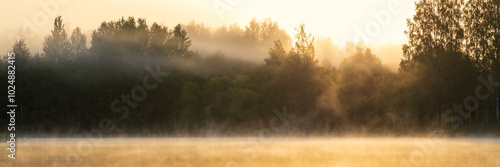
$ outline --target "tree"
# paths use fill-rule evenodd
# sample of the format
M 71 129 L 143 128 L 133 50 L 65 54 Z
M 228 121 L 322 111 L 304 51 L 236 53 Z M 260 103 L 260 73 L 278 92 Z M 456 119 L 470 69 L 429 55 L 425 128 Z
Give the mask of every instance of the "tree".
M 285 49 L 290 49 L 292 41 L 288 35 L 285 30 L 280 28 L 277 22 L 269 18 L 262 21 L 258 21 L 254 18 L 250 21 L 248 26 L 245 26 L 245 30 L 242 35 L 243 40 L 247 44 L 254 46 L 266 46 L 272 45 L 274 41 L 280 40 L 283 45 Z
M 254 18 L 250 21 L 249 26 L 245 26 L 245 30 L 243 34 L 243 39 L 247 41 L 248 44 L 254 45 L 261 41 L 261 30 L 260 23 Z
M 64 63 L 68 61 L 71 51 L 70 47 L 71 45 L 70 41 L 68 39 L 64 24 L 63 25 L 61 16 L 55 17 L 53 29 L 51 32 L 51 34 L 46 37 L 43 46 L 43 50 L 47 58 L 52 62 L 60 63 Z
M 305 26 L 306 25 L 302 24 L 296 28 L 297 34 L 295 35 L 296 41 L 294 46 L 288 55 L 292 56 L 291 58 L 296 57 L 297 62 L 299 67 L 311 68 L 319 63 L 315 59 L 315 54 L 314 43 L 315 39 L 311 34 L 307 34 L 305 31 Z
M 409 40 L 407 44 L 403 45 L 403 59 L 400 65 L 402 71 L 411 72 L 418 77 L 415 86 L 414 90 L 426 90 L 415 93 L 419 95 L 416 105 L 420 114 L 419 117 L 422 121 L 427 118 L 430 128 L 443 127 L 444 124 L 450 122 L 454 124 L 454 120 L 444 116 L 444 111 L 456 104 L 462 104 L 463 100 L 473 87 L 472 81 L 476 76 L 477 71 L 472 60 L 478 57 L 473 54 L 472 57 L 467 53 L 467 42 L 470 37 L 471 33 L 464 29 L 464 6 L 464 1 L 423 0 L 416 3 L 415 7 L 416 13 L 412 19 L 408 19 L 407 23 L 408 29 L 405 33 Z
M 188 50 L 191 45 L 191 40 L 187 36 L 187 32 L 183 29 L 182 28 L 180 24 L 179 24 L 174 28 L 173 33 L 173 37 L 167 42 L 167 46 L 171 49 L 171 53 L 175 56 L 184 56 L 184 53 L 187 53 Z
M 382 64 L 382 61 L 367 48 L 356 47 L 355 52 L 340 63 L 338 77 L 338 82 L 340 102 L 347 115 L 348 120 L 351 120 L 347 123 L 354 126 L 369 127 L 380 127 L 391 122 L 387 115 L 392 114 L 399 114 L 384 106 L 389 106 L 391 98 L 397 89 L 394 86 L 394 81 L 395 75 L 388 70 L 389 69 Z
M 315 109 L 316 105 L 316 97 L 318 97 L 325 88 L 324 82 L 322 82 L 322 69 L 318 65 L 318 61 L 315 60 L 314 39 L 311 34 L 306 33 L 304 24 L 303 24 L 296 28 L 297 31 L 295 36 L 296 40 L 295 46 L 287 53 L 284 51 L 284 47 L 280 41 L 275 42 L 274 47 L 269 50 L 269 57 L 265 59 L 269 76 L 267 83 L 262 86 L 260 93 L 266 101 L 268 103 L 280 106 L 286 106 L 294 109 L 295 113 L 300 113 L 304 118 L 301 123 L 297 123 L 299 129 L 307 131 L 312 125 L 309 123 L 321 116 L 316 112 L 308 112 Z M 300 127 L 302 125 L 305 127 Z
M 335 63 L 335 66 L 338 66 L 339 62 L 342 61 L 342 60 L 338 53 L 339 51 L 337 46 L 335 46 L 331 39 L 332 38 L 323 38 L 315 42 L 316 44 L 315 48 L 317 57 L 320 61 L 321 63 L 320 64 L 327 69 L 332 69 Z
M 28 48 L 27 47 L 24 39 L 20 39 L 22 40 L 16 41 L 16 42 L 12 47 L 14 54 L 15 52 L 15 57 L 17 62 L 26 63 L 28 62 L 31 56 L 31 54 Z
M 463 20 L 465 29 L 467 36 L 465 43 L 465 50 L 471 57 L 474 61 L 475 64 L 482 74 L 493 73 L 497 81 L 500 77 L 500 68 L 499 64 L 500 48 L 500 1 L 496 0 L 470 0 L 465 3 L 463 11 L 465 16 Z M 496 89 L 496 102 L 495 106 L 497 123 L 500 119 L 499 98 L 499 92 L 497 87 Z
M 149 45 L 148 51 L 148 55 L 155 57 L 164 56 L 169 56 L 168 53 L 167 48 L 165 47 L 167 42 L 171 37 L 172 35 L 170 31 L 168 31 L 168 28 L 160 25 L 156 23 L 152 23 L 154 24 L 151 26 L 149 34 L 150 34 Z
M 73 30 L 70 40 L 71 40 L 71 51 L 72 55 L 76 56 L 80 56 L 85 54 L 87 53 L 86 40 L 86 36 L 83 34 L 82 33 L 80 28 L 78 27 Z
M 269 53 L 270 57 L 265 59 L 266 65 L 269 66 L 277 66 L 281 65 L 286 57 L 286 53 L 287 54 L 283 47 L 283 45 L 280 40 L 276 41 L 274 47 L 269 49 Z

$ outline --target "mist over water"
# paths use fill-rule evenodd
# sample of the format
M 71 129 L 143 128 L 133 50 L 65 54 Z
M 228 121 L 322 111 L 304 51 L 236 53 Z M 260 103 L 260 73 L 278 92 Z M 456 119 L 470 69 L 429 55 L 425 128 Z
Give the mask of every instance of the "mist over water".
M 451 166 L 496 166 L 500 165 L 497 159 L 500 154 L 500 142 L 496 139 L 453 139 L 431 138 L 354 138 L 349 137 L 345 138 L 118 138 L 104 139 L 97 142 L 98 146 L 89 145 L 88 139 L 34 139 L 19 141 L 19 148 L 20 152 L 15 161 L 9 161 L 4 157 L 0 158 L 0 166 L 31 166 L 35 164 L 42 166 L 66 165 L 73 166 L 218 166 Z
M 0 166 L 292 166 L 500 166 L 500 102 L 500 4 L 492 0 L 444 1 L 434 0 L 416 1 L 413 6 L 394 0 L 383 3 L 359 0 L 351 2 L 291 2 L 233 1 L 216 0 L 209 4 L 188 6 L 183 2 L 101 2 L 85 19 L 63 12 L 64 1 L 49 0 L 38 3 L 40 10 L 34 11 L 33 19 L 22 18 L 23 23 L 16 30 L 0 35 L 0 51 L 9 53 L 0 59 L 0 81 L 0 87 L 7 88 L 7 94 L 0 97 L 0 106 L 7 106 L 6 112 L 0 112 L 0 125 L 8 126 L 0 131 L 0 146 L 5 150 L 0 155 Z M 189 18 L 199 15 L 195 10 L 204 10 L 207 5 L 219 21 L 203 17 Z M 135 11 L 107 10 L 108 15 L 96 17 L 105 4 Z M 259 13 L 248 14 L 248 9 L 259 4 Z M 159 5 L 169 4 L 169 11 L 159 14 L 155 10 L 166 10 Z M 26 37 L 26 26 L 31 26 L 34 36 Z M 10 27 L 20 24 L 9 17 Z M 363 38 L 368 42 L 342 40 Z M 335 15 L 326 15 L 323 11 L 335 11 Z M 266 18 L 272 5 L 274 13 Z M 73 2 L 84 6 L 90 2 Z M 26 1 L 26 10 L 32 9 Z M 409 5 L 415 10 L 405 10 Z M 405 39 L 399 44 L 396 39 Z

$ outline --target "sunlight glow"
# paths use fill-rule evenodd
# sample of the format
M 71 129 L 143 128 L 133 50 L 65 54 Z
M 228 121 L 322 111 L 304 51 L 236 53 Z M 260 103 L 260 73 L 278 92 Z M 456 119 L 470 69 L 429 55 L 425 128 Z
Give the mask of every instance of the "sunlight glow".
M 371 26 L 371 31 L 378 31 L 370 40 L 368 47 L 372 44 L 380 45 L 385 44 L 393 44 L 400 45 L 406 41 L 403 34 L 406 27 L 406 19 L 411 17 L 414 13 L 414 3 L 410 1 L 392 0 L 381 0 L 377 1 L 369 0 L 331 1 L 312 0 L 308 1 L 277 1 L 255 0 L 250 1 L 242 0 L 212 0 L 208 1 L 190 0 L 178 1 L 156 0 L 134 1 L 128 0 L 124 1 L 116 0 L 104 1 L 91 0 L 87 1 L 69 1 L 58 6 L 59 13 L 63 18 L 69 29 L 80 27 L 87 33 L 102 21 L 116 20 L 121 17 L 133 16 L 137 18 L 146 18 L 149 24 L 156 22 L 165 24 L 171 28 L 178 23 L 187 23 L 193 20 L 204 23 L 212 28 L 236 23 L 243 28 L 253 18 L 260 20 L 271 18 L 278 21 L 279 25 L 285 29 L 290 34 L 294 33 L 294 26 L 304 23 L 308 31 L 316 36 L 331 37 L 335 44 L 342 45 L 346 42 L 355 40 L 357 28 L 365 32 L 367 26 Z M 12 17 L 8 17 L 5 21 L 11 23 L 0 28 L 0 36 L 7 39 L 8 33 L 17 31 L 24 24 L 22 20 L 31 20 L 37 12 L 44 11 L 42 7 L 45 2 L 41 1 L 37 4 L 27 0 L 11 2 L 0 2 L 0 6 L 14 6 L 3 11 L 9 13 L 17 13 Z M 400 12 L 392 14 L 386 25 L 380 27 L 379 31 L 370 24 L 377 21 L 373 14 L 381 11 L 388 10 L 388 4 L 397 3 Z M 39 34 L 35 39 L 41 39 L 50 32 L 52 19 L 56 16 L 50 16 L 49 20 L 40 27 Z M 9 49 L 10 44 L 5 44 L 0 51 L 5 51 Z M 40 41 L 28 41 L 28 45 L 40 44 Z M 218 11 L 217 6 L 222 6 L 222 11 Z M 34 46 L 35 49 L 41 46 Z M 27 12 L 17 12 L 21 10 Z M 3 39 L 2 43 L 7 42 Z

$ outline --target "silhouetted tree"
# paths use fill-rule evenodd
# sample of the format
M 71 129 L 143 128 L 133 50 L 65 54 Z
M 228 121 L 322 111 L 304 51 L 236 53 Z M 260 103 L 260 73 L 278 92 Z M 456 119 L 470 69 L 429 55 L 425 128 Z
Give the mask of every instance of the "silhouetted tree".
M 83 55 L 87 53 L 86 41 L 86 37 L 83 33 L 82 35 L 81 29 L 77 27 L 73 31 L 70 39 L 71 41 L 71 52 L 75 57 Z
M 50 60 L 48 61 L 59 63 L 64 63 L 68 61 L 70 57 L 71 51 L 70 47 L 71 45 L 70 41 L 68 39 L 64 24 L 63 25 L 61 16 L 55 17 L 53 29 L 51 32 L 51 34 L 46 37 L 43 46 L 43 50 L 45 54 L 45 56 Z
M 184 56 L 184 53 L 187 53 L 189 48 L 191 45 L 191 40 L 187 36 L 187 32 L 183 29 L 182 28 L 180 24 L 178 24 L 174 29 L 172 33 L 174 33 L 173 34 L 172 38 L 168 41 L 167 42 L 167 46 L 172 50 L 172 54 L 176 56 Z

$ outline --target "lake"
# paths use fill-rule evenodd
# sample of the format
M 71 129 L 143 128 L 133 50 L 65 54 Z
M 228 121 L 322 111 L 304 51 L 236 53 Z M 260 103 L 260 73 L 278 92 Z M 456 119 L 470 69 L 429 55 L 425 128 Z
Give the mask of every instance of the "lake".
M 104 166 L 123 166 L 127 167 L 146 166 L 211 166 L 224 167 L 253 166 L 343 166 L 448 166 L 452 167 L 461 166 L 500 166 L 500 140 L 492 138 L 392 138 L 356 138 L 352 137 L 333 138 L 122 138 L 90 139 L 24 139 L 16 143 L 16 160 L 7 157 L 8 150 L 4 150 L 0 159 L 0 166 L 89 166 L 93 167 Z M 3 148 L 7 147 L 6 141 L 2 143 Z

